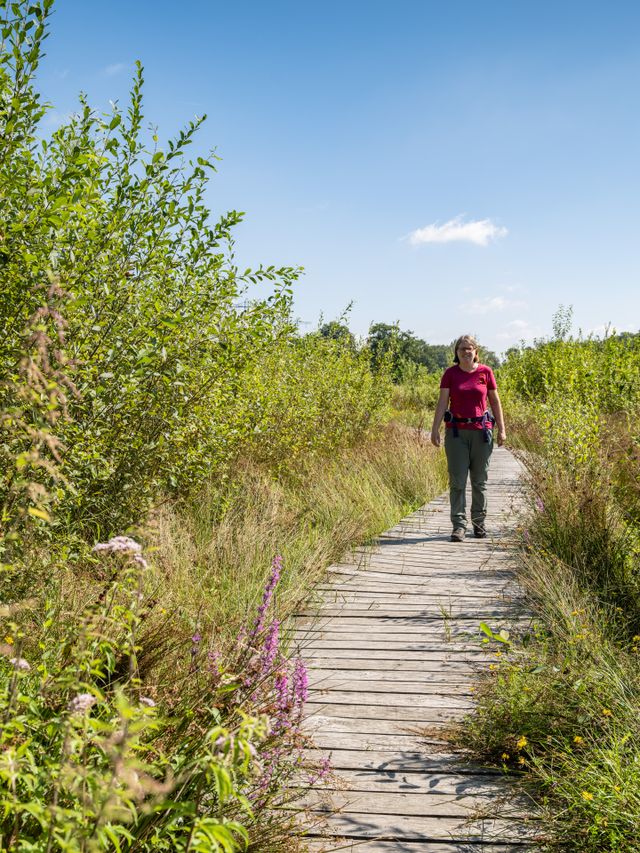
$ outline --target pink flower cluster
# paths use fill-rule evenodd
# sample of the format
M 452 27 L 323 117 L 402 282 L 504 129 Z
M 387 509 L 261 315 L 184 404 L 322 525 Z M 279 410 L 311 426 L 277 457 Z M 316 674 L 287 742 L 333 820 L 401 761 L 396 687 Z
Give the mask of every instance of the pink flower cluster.
M 93 547 L 93 552 L 102 552 L 106 553 L 127 555 L 131 557 L 133 561 L 140 565 L 143 568 L 147 568 L 147 563 L 145 559 L 142 555 L 142 546 L 132 538 L 120 535 L 113 537 L 105 543 L 96 543 Z

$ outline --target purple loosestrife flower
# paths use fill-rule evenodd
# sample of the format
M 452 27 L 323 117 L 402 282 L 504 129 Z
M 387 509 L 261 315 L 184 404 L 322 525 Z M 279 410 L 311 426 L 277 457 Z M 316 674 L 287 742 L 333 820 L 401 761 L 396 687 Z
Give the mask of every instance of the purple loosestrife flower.
M 200 650 L 200 643 L 202 638 L 199 632 L 197 630 L 193 635 L 191 639 L 192 644 L 190 652 L 191 656 L 191 667 L 193 671 L 195 664 L 195 662 Z
M 279 671 L 276 676 L 275 681 L 276 702 L 278 709 L 286 710 L 289 708 L 288 675 L 285 671 Z
M 544 503 L 540 497 L 536 495 L 535 501 L 535 505 L 538 512 L 544 512 L 545 508 Z
M 264 591 L 262 601 L 258 609 L 258 615 L 253 629 L 249 638 L 252 640 L 264 630 L 265 616 L 270 604 L 272 597 L 281 575 L 282 567 L 282 556 L 276 555 L 273 559 L 271 569 L 271 573 Z
M 298 658 L 295 663 L 292 680 L 292 686 L 293 704 L 301 713 L 308 696 L 308 675 L 306 667 L 302 659 Z
M 324 780 L 331 770 L 331 762 L 329 756 L 325 756 L 322 760 L 319 767 L 309 774 L 308 781 L 308 785 L 312 786 L 321 781 Z
M 265 640 L 262 652 L 261 665 L 261 671 L 262 675 L 268 675 L 271 671 L 278 651 L 279 641 L 279 629 L 280 623 L 278 620 L 274 620 L 269 627 Z
M 289 718 L 291 707 L 291 700 L 289 688 L 289 677 L 286 671 L 281 670 L 277 673 L 274 686 L 275 692 L 275 701 L 276 705 L 275 720 L 273 726 L 273 732 L 277 733 L 291 728 L 291 722 Z
M 214 650 L 207 653 L 208 664 L 207 668 L 211 675 L 214 682 L 219 681 L 221 676 L 220 661 L 221 656 L 219 652 Z
M 24 658 L 18 657 L 12 657 L 9 662 L 13 665 L 16 670 L 25 671 L 30 671 L 31 667 L 29 663 Z

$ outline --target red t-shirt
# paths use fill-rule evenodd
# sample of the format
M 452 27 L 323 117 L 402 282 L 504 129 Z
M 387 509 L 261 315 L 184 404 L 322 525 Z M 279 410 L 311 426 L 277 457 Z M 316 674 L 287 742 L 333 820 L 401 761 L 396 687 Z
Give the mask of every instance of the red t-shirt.
M 450 394 L 449 409 L 455 417 L 469 418 L 474 417 L 481 417 L 487 408 L 487 391 L 497 389 L 495 378 L 491 368 L 480 363 L 473 372 L 466 372 L 457 364 L 448 368 L 443 375 L 440 385 L 440 389 L 448 389 Z M 457 424 L 458 429 L 482 429 L 481 422 L 467 424 L 463 423 Z M 452 428 L 453 424 L 449 422 L 445 427 Z

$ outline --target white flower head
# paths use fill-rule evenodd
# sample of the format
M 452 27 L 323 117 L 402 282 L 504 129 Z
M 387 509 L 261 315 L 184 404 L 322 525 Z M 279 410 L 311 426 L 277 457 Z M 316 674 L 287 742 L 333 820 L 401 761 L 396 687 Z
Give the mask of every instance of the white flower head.
M 140 704 L 149 707 L 156 707 L 156 703 L 153 699 L 149 698 L 151 697 L 141 696 L 139 700 Z
M 15 669 L 27 672 L 31 669 L 30 665 L 24 658 L 14 657 L 10 659 L 10 663 L 13 665 Z
M 142 546 L 137 542 L 131 538 L 126 536 L 116 536 L 104 543 L 98 543 L 93 547 L 93 551 L 100 552 L 117 553 L 140 554 L 142 550 Z
M 97 702 L 96 697 L 88 693 L 83 693 L 75 696 L 68 704 L 68 710 L 72 713 L 85 713 Z

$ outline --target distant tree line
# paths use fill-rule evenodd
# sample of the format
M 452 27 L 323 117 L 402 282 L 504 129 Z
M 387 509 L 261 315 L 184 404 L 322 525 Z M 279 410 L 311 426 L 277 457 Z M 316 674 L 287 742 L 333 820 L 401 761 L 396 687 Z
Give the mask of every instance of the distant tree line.
M 375 323 L 370 326 L 368 335 L 363 344 L 370 351 L 371 363 L 375 367 L 390 358 L 392 366 L 392 374 L 398 382 L 404 375 L 407 365 L 421 366 L 431 373 L 440 373 L 453 363 L 453 341 L 448 344 L 430 344 L 414 335 L 411 330 L 401 330 L 397 324 Z M 345 323 L 335 320 L 321 324 L 318 330 L 320 336 L 341 341 L 354 350 L 358 349 L 358 341 Z M 494 352 L 483 348 L 481 354 L 481 360 L 493 368 L 497 368 L 501 362 Z

